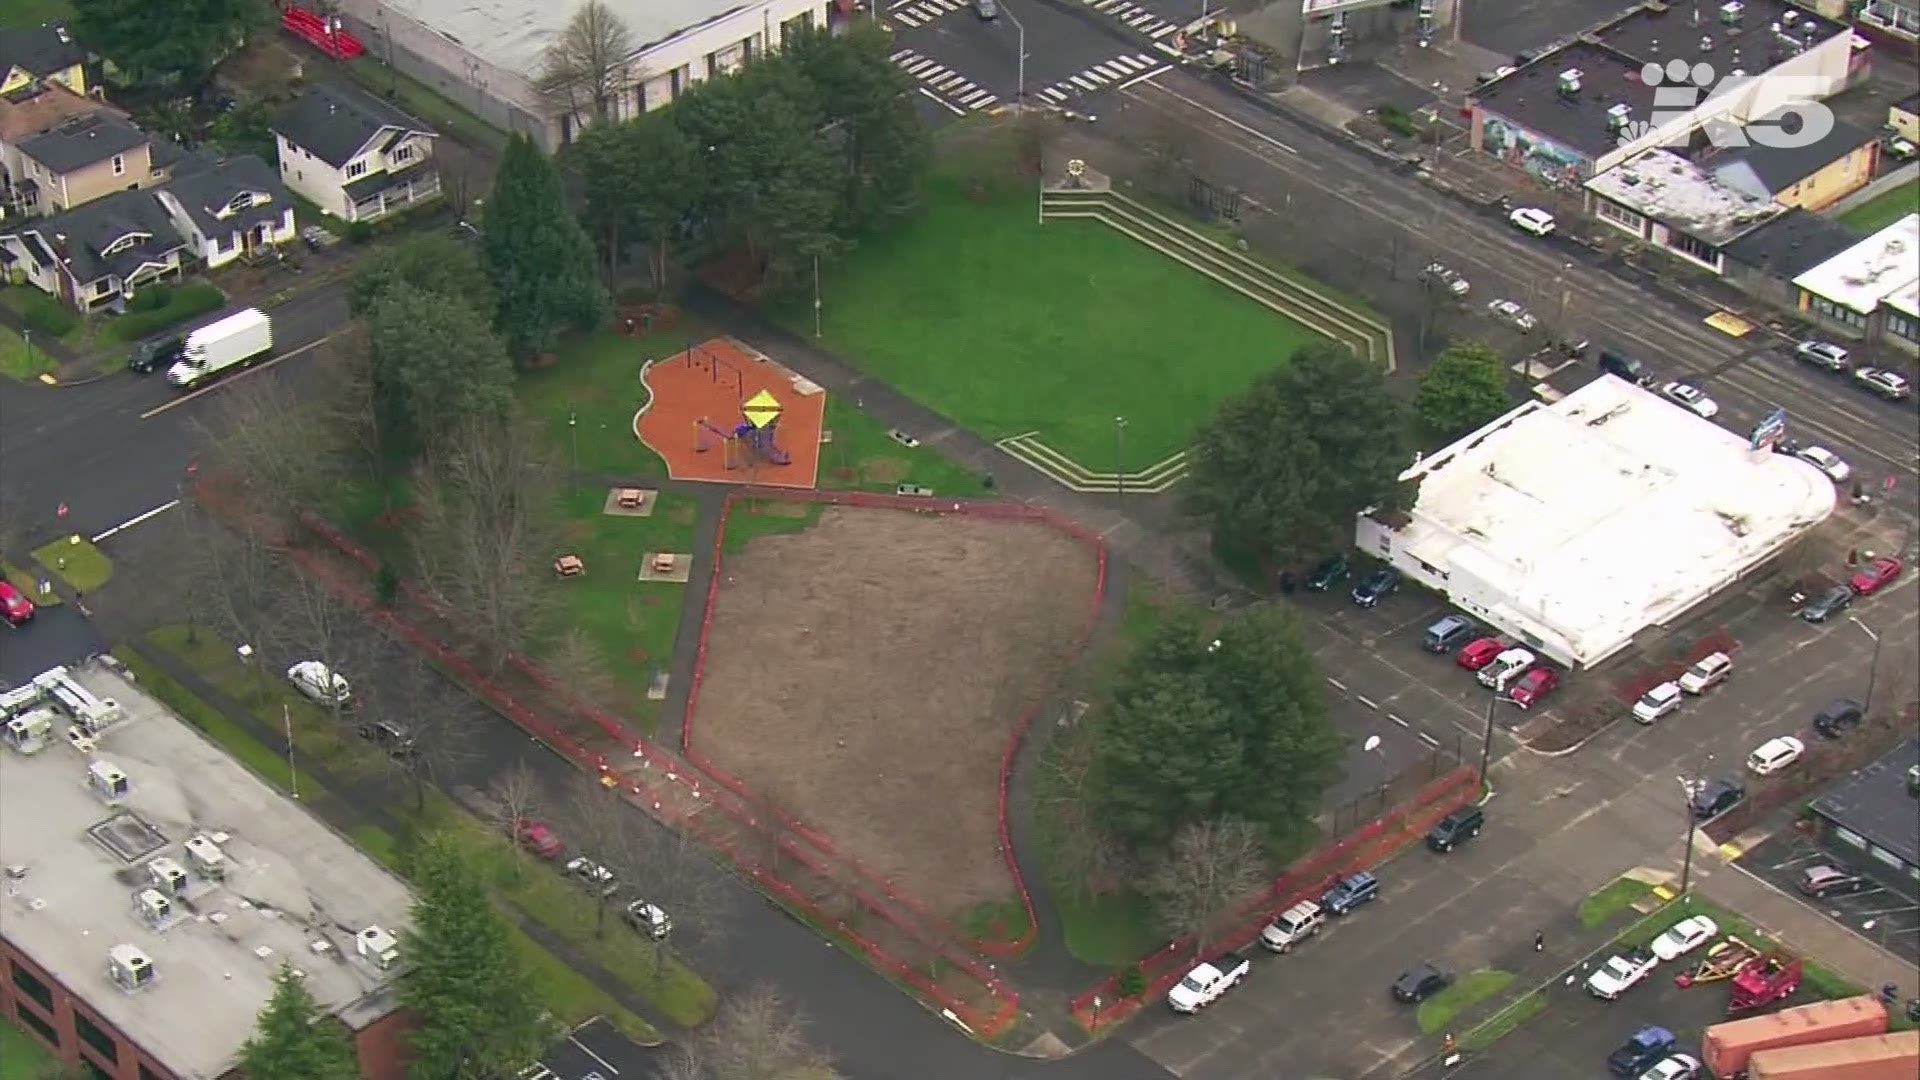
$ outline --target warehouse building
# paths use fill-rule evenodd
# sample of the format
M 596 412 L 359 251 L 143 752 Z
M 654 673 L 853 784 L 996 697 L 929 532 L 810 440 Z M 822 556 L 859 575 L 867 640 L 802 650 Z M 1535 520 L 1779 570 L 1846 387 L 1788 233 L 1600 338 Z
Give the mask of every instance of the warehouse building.
M 1824 847 L 1855 867 L 1911 897 L 1920 898 L 1920 740 L 1909 740 L 1886 756 L 1862 768 L 1812 801 L 1809 807 Z
M 1920 353 L 1920 214 L 1911 214 L 1796 277 L 1792 283 L 1798 291 L 1797 308 L 1820 325 L 1844 337 L 1886 342 L 1909 354 Z

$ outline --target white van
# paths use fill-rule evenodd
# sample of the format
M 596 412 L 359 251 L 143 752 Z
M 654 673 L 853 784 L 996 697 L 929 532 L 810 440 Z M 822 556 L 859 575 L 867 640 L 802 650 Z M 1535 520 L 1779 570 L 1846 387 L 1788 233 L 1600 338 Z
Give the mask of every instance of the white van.
M 1703 658 L 1680 677 L 1678 683 L 1680 689 L 1690 694 L 1699 695 L 1727 678 L 1731 670 L 1731 659 L 1725 652 L 1715 652 Z
M 1536 663 L 1537 659 L 1533 653 L 1524 648 L 1515 647 L 1502 652 L 1495 659 L 1480 670 L 1478 676 L 1480 683 L 1496 693 L 1504 693 L 1510 684 Z

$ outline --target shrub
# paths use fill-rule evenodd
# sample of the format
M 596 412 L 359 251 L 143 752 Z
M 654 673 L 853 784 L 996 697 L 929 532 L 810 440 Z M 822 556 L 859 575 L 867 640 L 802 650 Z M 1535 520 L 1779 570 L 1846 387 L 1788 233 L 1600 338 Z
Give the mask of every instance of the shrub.
M 1139 965 L 1132 965 L 1122 970 L 1119 974 L 1117 982 L 1118 991 L 1123 998 L 1135 998 L 1144 994 L 1149 985 L 1147 977 Z
M 400 589 L 400 578 L 396 569 L 389 563 L 383 562 L 378 568 L 374 585 L 376 597 L 383 606 L 391 606 L 398 597 Z
M 65 337 L 80 326 L 81 315 L 60 301 L 36 290 L 28 293 L 22 305 L 22 316 L 28 327 L 37 333 L 52 337 Z
M 118 318 L 108 328 L 109 335 L 118 341 L 135 341 L 221 307 L 225 302 L 225 297 L 217 288 L 204 282 L 191 282 L 174 288 L 151 288 L 137 292 L 129 305 L 129 311 Z M 152 292 L 162 293 L 160 306 L 145 309 L 138 306 L 146 294 Z
M 370 222 L 358 220 L 347 224 L 346 230 L 347 239 L 353 244 L 363 244 L 372 240 L 375 235 L 375 226 Z
M 1418 135 L 1418 126 L 1405 110 L 1393 105 L 1381 105 L 1376 110 L 1376 116 L 1380 123 L 1389 130 L 1403 136 L 1412 137 Z
M 127 302 L 126 307 L 129 312 L 147 312 L 157 310 L 167 305 L 173 292 L 168 286 L 156 286 L 137 291 Z

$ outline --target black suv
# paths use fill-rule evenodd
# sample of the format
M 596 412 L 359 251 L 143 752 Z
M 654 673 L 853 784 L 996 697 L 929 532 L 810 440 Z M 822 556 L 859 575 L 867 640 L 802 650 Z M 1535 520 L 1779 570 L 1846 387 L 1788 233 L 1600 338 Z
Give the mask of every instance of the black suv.
M 1313 591 L 1328 591 L 1335 585 L 1346 580 L 1350 574 L 1350 568 L 1346 556 L 1342 554 L 1334 554 L 1321 561 L 1307 580 L 1307 588 Z
M 1860 703 L 1847 699 L 1836 699 L 1821 708 L 1813 717 L 1812 724 L 1816 732 L 1822 736 L 1831 739 L 1839 739 L 1847 728 L 1858 726 L 1863 719 L 1864 711 Z
M 1854 593 L 1849 585 L 1835 585 L 1825 590 L 1811 599 L 1801 611 L 1800 616 L 1805 622 L 1817 624 L 1826 622 L 1842 612 L 1849 606 L 1854 598 Z
M 391 755 L 402 756 L 413 753 L 415 749 L 413 736 L 401 725 L 388 720 L 365 721 L 358 726 L 358 733 L 372 742 Z
M 1423 962 L 1402 973 L 1392 987 L 1392 994 L 1395 1000 L 1409 1004 L 1421 1002 L 1445 989 L 1453 981 L 1451 976 L 1432 962 Z
M 1474 806 L 1466 806 L 1455 810 L 1444 817 L 1433 827 L 1425 839 L 1430 849 L 1439 853 L 1449 852 L 1458 844 L 1478 836 L 1484 821 L 1484 814 L 1481 808 Z
M 1380 567 L 1372 572 L 1351 591 L 1352 602 L 1356 605 L 1365 608 L 1374 607 L 1380 600 L 1396 591 L 1401 581 L 1400 571 L 1391 567 Z
M 1724 779 L 1707 780 L 1695 793 L 1690 801 L 1690 806 L 1695 817 L 1700 820 L 1710 819 L 1732 808 L 1744 798 L 1744 788 L 1738 783 Z
M 138 342 L 130 352 L 128 368 L 135 373 L 146 374 L 169 367 L 180 359 L 185 350 L 185 340 L 177 335 L 167 335 Z

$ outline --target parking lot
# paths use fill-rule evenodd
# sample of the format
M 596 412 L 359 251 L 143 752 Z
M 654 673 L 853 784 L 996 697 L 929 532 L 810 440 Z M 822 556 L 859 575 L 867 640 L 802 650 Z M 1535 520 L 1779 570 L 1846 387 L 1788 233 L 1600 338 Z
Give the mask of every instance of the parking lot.
M 655 1052 L 633 1042 L 603 1019 L 595 1019 L 580 1026 L 561 1039 L 537 1062 L 521 1073 L 521 1080 L 615 1080 L 620 1077 L 639 1077 L 648 1075 Z
M 1920 904 L 1879 884 L 1860 893 L 1815 900 L 1804 897 L 1796 890 L 1801 872 L 1808 867 L 1823 864 L 1844 865 L 1814 844 L 1792 832 L 1782 832 L 1743 854 L 1734 864 L 1800 900 L 1803 905 L 1841 923 L 1896 955 L 1920 964 Z

